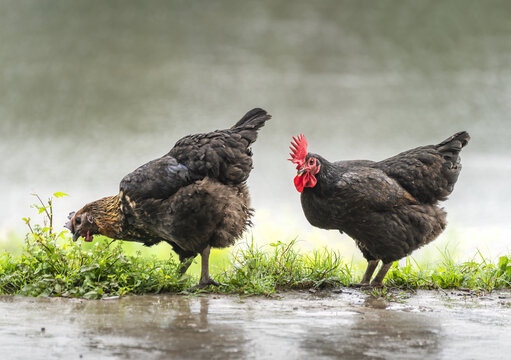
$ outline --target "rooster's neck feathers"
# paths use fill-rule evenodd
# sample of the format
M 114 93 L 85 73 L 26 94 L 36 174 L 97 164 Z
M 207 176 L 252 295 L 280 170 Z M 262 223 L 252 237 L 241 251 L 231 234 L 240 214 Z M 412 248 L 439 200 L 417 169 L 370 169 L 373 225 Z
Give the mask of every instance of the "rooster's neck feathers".
M 322 182 L 324 183 L 326 179 L 332 175 L 332 163 L 331 163 L 323 157 L 317 154 L 313 153 L 308 153 L 307 155 L 307 159 L 311 157 L 316 158 L 319 162 L 320 166 L 319 171 L 315 174 L 316 180 L 317 178 L 317 183 L 315 187 L 310 189 L 318 188 L 316 189 L 318 190 L 321 188 Z

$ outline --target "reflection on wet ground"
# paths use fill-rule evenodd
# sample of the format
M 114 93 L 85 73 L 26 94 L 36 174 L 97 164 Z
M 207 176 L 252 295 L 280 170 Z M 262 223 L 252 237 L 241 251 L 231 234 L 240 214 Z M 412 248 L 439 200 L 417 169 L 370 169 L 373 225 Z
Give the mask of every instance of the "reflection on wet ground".
M 13 359 L 72 358 L 106 359 L 110 358 L 145 359 L 174 358 L 201 359 L 280 358 L 284 359 L 327 358 L 360 359 L 365 358 L 388 359 L 410 359 L 437 358 L 441 359 L 504 358 L 511 350 L 509 335 L 511 328 L 511 292 L 506 292 L 480 297 L 472 297 L 462 293 L 420 292 L 394 302 L 374 298 L 357 290 L 344 289 L 338 293 L 311 294 L 304 292 L 286 293 L 277 298 L 223 296 L 215 295 L 188 297 L 175 295 L 137 296 L 108 300 L 92 301 L 52 298 L 0 297 L 0 346 L 2 353 Z

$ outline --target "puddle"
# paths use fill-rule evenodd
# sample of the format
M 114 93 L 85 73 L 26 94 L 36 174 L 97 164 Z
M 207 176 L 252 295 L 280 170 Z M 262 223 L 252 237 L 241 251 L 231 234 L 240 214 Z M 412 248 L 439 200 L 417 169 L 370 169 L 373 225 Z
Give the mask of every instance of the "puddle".
M 340 358 L 347 359 L 411 359 L 434 358 L 443 359 L 504 358 L 511 350 L 509 335 L 511 328 L 511 292 L 502 292 L 480 297 L 452 292 L 423 291 L 404 297 L 397 302 L 375 299 L 357 290 L 347 288 L 340 293 L 317 293 L 299 292 L 285 293 L 279 298 L 254 297 L 241 299 L 234 296 L 211 295 L 191 297 L 173 295 L 137 296 L 108 300 L 94 301 L 48 298 L 0 297 L 0 349 L 14 359 L 82 358 L 87 359 L 162 359 L 167 358 L 208 359 L 253 359 L 270 358 L 303 359 L 312 357 L 316 359 Z

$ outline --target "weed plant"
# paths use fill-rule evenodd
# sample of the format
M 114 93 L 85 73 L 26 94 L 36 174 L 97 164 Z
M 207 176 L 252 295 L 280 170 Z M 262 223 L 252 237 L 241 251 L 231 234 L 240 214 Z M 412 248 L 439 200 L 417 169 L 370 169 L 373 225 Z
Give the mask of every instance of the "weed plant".
M 81 241 L 73 242 L 65 230 L 57 234 L 53 227 L 53 197 L 46 204 L 36 195 L 39 204 L 34 205 L 44 217 L 43 225 L 32 225 L 30 218 L 23 218 L 30 230 L 25 239 L 25 246 L 20 256 L 14 256 L 9 253 L 0 254 L 0 294 L 16 294 L 32 296 L 50 296 L 79 297 L 91 299 L 129 294 L 158 293 L 164 291 L 179 291 L 190 286 L 188 278 L 180 279 L 177 273 L 179 265 L 172 258 L 168 260 L 158 260 L 154 258 L 142 258 L 139 254 L 135 256 L 127 256 L 123 252 L 120 240 L 115 242 L 104 240 L 97 241 L 88 249 L 84 249 Z M 64 193 L 55 193 L 54 197 L 63 197 Z

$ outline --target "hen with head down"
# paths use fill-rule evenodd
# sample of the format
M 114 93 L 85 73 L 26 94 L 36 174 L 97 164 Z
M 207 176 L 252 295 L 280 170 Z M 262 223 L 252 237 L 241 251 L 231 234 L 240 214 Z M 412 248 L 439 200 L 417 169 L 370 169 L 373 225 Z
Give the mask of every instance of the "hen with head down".
M 272 117 L 265 111 L 256 107 L 229 129 L 186 136 L 178 141 L 168 154 L 143 165 L 121 179 L 119 193 L 87 204 L 75 213 L 71 213 L 69 221 L 66 225 L 72 233 L 74 241 L 81 236 L 87 241 L 92 241 L 94 235 L 99 234 L 115 239 L 140 242 L 146 245 L 152 245 L 164 241 L 170 244 L 182 262 L 181 273 L 185 272 L 194 257 L 200 252 L 202 259 L 199 287 L 219 284 L 209 277 L 209 255 L 211 247 L 220 248 L 232 245 L 243 233 L 249 225 L 252 212 L 246 181 L 252 168 L 252 154 L 250 146 L 257 138 L 257 131 Z

